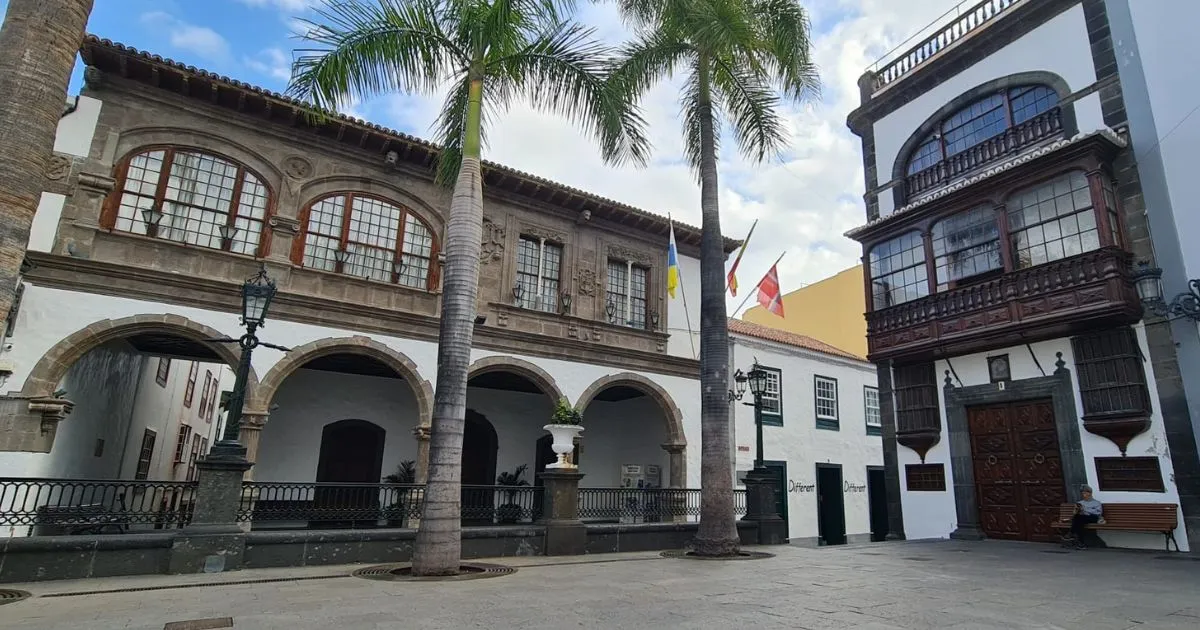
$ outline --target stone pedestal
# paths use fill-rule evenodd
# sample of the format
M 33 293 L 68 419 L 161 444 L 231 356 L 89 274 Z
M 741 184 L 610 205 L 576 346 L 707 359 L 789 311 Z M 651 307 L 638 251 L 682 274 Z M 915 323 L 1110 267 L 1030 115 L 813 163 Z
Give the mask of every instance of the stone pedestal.
M 765 545 L 786 544 L 788 539 L 787 524 L 777 512 L 775 490 L 776 480 L 768 470 L 757 468 L 749 472 L 744 480 L 747 490 L 747 513 L 741 520 L 758 522 L 758 543 Z
M 548 507 L 541 521 L 545 528 L 545 555 L 581 555 L 586 551 L 587 534 L 585 526 L 578 516 L 579 482 L 584 475 L 574 470 L 560 469 L 546 471 L 540 475 L 544 483 L 545 493 L 544 505 Z
M 225 458 L 209 456 L 197 464 L 199 474 L 192 519 L 189 525 L 182 529 L 173 542 L 169 566 L 169 573 L 219 572 L 240 569 L 245 545 L 244 533 L 237 521 L 237 514 L 242 498 L 243 475 L 252 465 L 244 459 L 233 454 Z

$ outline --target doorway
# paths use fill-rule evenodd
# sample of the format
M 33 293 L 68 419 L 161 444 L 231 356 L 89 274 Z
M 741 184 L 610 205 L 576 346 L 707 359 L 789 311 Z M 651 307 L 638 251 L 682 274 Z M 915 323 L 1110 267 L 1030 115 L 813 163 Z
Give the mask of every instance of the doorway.
M 553 435 L 544 435 L 537 440 L 535 448 L 535 460 L 534 480 L 533 484 L 535 488 L 543 488 L 545 483 L 540 474 L 545 471 L 547 466 L 557 461 L 557 456 L 552 449 Z M 534 493 L 533 519 L 536 523 L 541 518 L 544 505 L 544 492 L 539 490 Z M 573 451 L 571 460 L 577 467 L 580 463 L 580 446 L 576 444 Z
M 309 527 L 322 528 L 358 527 L 375 524 L 380 515 L 378 490 L 374 485 L 380 483 L 386 432 L 382 427 L 366 420 L 348 419 L 327 424 L 323 429 L 316 478 L 317 484 L 372 484 L 362 486 L 346 485 L 317 487 L 314 493 L 314 516 L 319 517 L 309 522 Z
M 885 541 L 888 530 L 887 500 L 885 490 L 885 468 L 876 466 L 867 466 L 867 484 L 870 531 L 870 540 L 874 542 Z
M 495 489 L 498 446 L 498 439 L 494 427 L 485 416 L 468 408 L 465 415 L 465 420 L 461 469 L 461 477 L 462 525 L 489 525 L 493 523 L 495 500 Z
M 843 486 L 842 481 L 842 468 L 840 464 L 816 464 L 817 497 L 818 505 L 818 531 L 819 545 L 840 545 L 846 542 Z
M 1059 537 L 1050 526 L 1057 517 L 1059 505 L 1068 501 L 1052 401 L 1043 399 L 968 408 L 968 423 L 981 529 L 990 538 L 1044 542 L 1053 542 Z

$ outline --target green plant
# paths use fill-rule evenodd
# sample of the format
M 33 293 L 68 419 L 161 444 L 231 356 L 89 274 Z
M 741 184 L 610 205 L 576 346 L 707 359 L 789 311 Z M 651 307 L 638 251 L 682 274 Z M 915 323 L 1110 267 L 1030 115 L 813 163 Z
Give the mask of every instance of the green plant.
M 384 477 L 384 482 L 396 484 L 414 484 L 416 479 L 415 461 L 411 460 L 404 460 L 398 466 L 396 472 L 388 475 Z
M 571 405 L 566 398 L 561 398 L 557 403 L 551 418 L 551 424 L 572 425 L 581 425 L 583 420 L 582 413 Z
M 500 523 L 514 523 L 520 520 L 523 511 L 520 505 L 515 503 L 516 489 L 506 489 L 505 493 L 507 503 L 497 508 L 497 518 Z M 523 478 L 528 466 L 523 464 L 514 469 L 514 471 L 501 473 L 496 480 L 497 485 L 512 488 L 528 486 L 528 482 Z

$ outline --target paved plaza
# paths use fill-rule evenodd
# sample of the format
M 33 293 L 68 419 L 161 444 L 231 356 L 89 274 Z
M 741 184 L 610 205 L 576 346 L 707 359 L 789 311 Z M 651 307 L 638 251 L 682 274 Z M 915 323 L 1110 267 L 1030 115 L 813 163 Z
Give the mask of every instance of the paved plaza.
M 942 541 L 893 543 L 814 549 L 791 547 L 770 548 L 777 557 L 761 560 L 703 561 L 663 558 L 654 553 L 559 558 L 529 557 L 502 560 L 519 571 L 502 577 L 445 583 L 383 582 L 347 576 L 355 567 L 316 567 L 188 576 L 157 576 L 11 585 L 34 593 L 34 597 L 0 607 L 0 628 L 95 630 L 126 628 L 148 630 L 231 627 L 226 623 L 167 624 L 228 616 L 237 630 L 477 628 L 634 628 L 957 629 L 1044 628 L 1194 630 L 1200 626 L 1200 558 L 1185 554 L 1104 550 L 1066 552 L 1055 546 L 1023 543 Z

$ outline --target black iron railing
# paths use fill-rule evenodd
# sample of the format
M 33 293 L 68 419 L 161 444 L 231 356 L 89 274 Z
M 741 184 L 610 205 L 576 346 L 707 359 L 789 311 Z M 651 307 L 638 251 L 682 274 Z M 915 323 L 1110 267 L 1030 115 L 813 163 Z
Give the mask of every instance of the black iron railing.
M 243 483 L 243 492 L 238 513 L 238 521 L 265 522 L 294 522 L 314 527 L 407 527 L 409 521 L 420 517 L 424 487 L 420 485 L 354 483 L 271 482 L 252 481 Z
M 694 521 L 698 519 L 701 509 L 701 489 L 654 488 L 650 489 L 622 488 L 579 488 L 579 517 L 584 520 L 634 523 L 643 522 Z M 746 514 L 745 490 L 734 490 L 735 514 Z
M 512 524 L 532 522 L 540 518 L 544 507 L 544 488 L 529 486 L 516 487 L 510 486 L 462 486 L 462 517 L 464 525 Z
M 50 535 L 114 533 L 181 527 L 190 521 L 196 483 L 171 481 L 82 480 L 33 478 L 0 478 L 0 526 L 29 526 L 29 535 Z

